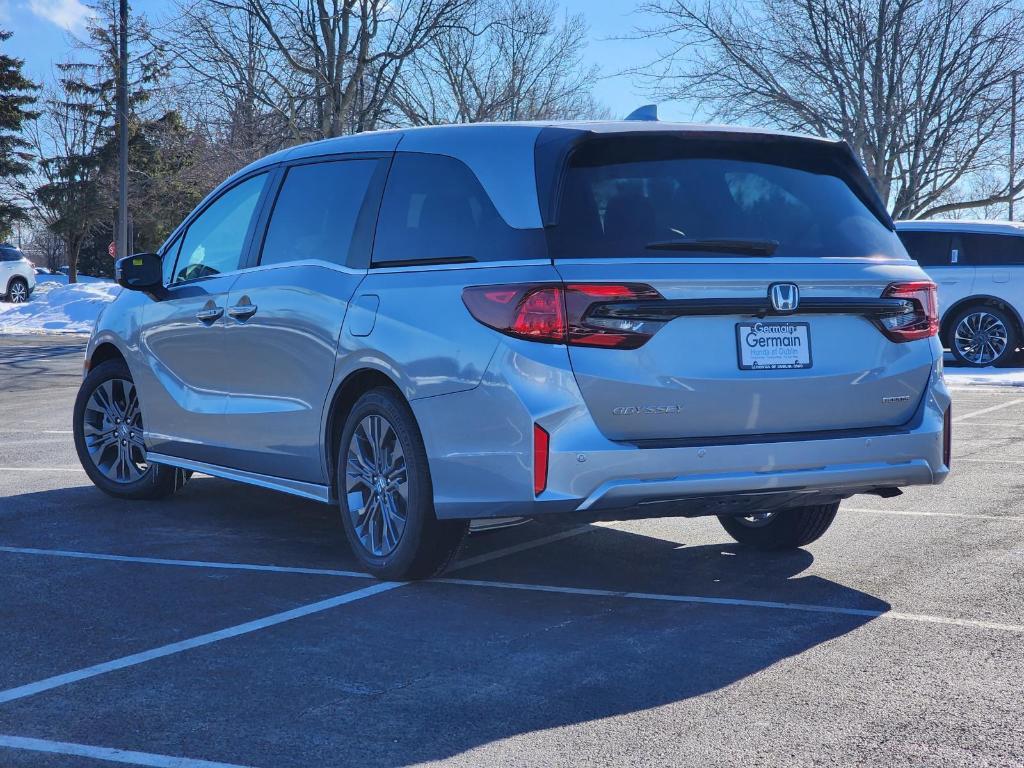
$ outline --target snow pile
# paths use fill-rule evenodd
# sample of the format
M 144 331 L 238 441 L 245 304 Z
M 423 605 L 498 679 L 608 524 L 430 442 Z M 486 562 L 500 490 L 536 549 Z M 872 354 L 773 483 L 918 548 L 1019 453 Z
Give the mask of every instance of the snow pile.
M 98 278 L 81 277 L 81 282 L 69 285 L 64 275 L 38 275 L 37 285 L 28 302 L 23 304 L 0 303 L 0 333 L 90 333 L 101 310 L 118 295 L 122 288 L 114 282 Z
M 1024 387 L 1024 368 L 981 368 L 951 367 L 947 365 L 944 372 L 947 385 L 952 387 L 975 386 L 988 386 Z
M 36 274 L 37 286 L 41 287 L 45 283 L 51 283 L 63 285 L 68 285 L 68 279 L 66 275 L 58 273 L 51 274 Z M 113 282 L 108 278 L 102 278 L 79 274 L 76 280 L 80 283 L 106 283 Z

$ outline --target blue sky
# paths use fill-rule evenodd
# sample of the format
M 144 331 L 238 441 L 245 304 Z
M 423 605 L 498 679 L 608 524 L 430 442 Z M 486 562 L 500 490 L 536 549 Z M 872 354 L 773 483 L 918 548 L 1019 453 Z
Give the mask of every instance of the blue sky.
M 614 39 L 629 34 L 634 27 L 646 21 L 635 12 L 635 0 L 561 0 L 561 4 L 568 13 L 583 13 L 590 29 L 590 41 L 586 58 L 601 69 L 602 79 L 594 92 L 598 100 L 610 109 L 614 117 L 622 117 L 636 107 L 650 100 L 630 77 L 619 73 L 655 58 L 656 51 L 651 42 Z M 5 46 L 12 54 L 26 60 L 26 74 L 38 82 L 50 78 L 54 63 L 65 58 L 71 45 L 69 33 L 80 32 L 88 12 L 80 0 L 0 0 L 0 26 L 15 33 Z M 170 3 L 153 0 L 135 0 L 131 6 L 158 21 L 172 9 Z M 660 104 L 662 119 L 693 119 L 692 111 L 685 104 Z

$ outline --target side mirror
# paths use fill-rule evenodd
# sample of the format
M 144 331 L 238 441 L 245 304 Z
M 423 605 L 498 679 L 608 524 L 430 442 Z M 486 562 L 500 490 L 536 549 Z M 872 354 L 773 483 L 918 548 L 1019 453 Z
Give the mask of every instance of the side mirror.
M 115 279 L 123 287 L 130 290 L 151 291 L 162 287 L 162 261 L 159 255 L 152 253 L 142 253 L 120 258 L 116 261 L 115 270 Z

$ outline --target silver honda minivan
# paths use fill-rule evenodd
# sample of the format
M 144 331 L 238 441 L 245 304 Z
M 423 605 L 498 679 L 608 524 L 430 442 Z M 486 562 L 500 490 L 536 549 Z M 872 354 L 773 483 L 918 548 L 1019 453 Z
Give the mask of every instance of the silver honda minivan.
M 515 516 L 597 519 L 714 515 L 736 541 L 766 549 L 803 547 L 830 526 L 841 500 L 855 494 L 896 495 L 902 486 L 941 483 L 950 469 L 950 399 L 942 379 L 935 287 L 907 255 L 885 209 L 847 144 L 755 129 L 624 121 L 450 126 L 368 133 L 290 148 L 245 168 L 215 189 L 155 253 L 127 257 L 116 264 L 123 292 L 100 316 L 88 347 L 84 379 L 74 412 L 75 442 L 84 468 L 99 489 L 122 499 L 168 496 L 198 471 L 337 505 L 350 545 L 367 570 L 398 580 L 438 574 L 455 556 L 471 518 Z

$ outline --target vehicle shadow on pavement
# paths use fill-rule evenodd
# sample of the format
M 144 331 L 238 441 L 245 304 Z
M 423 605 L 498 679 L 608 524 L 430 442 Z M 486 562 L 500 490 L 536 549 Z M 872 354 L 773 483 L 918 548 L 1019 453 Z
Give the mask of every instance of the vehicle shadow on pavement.
M 76 365 L 77 370 L 80 374 L 82 361 L 84 357 L 84 344 L 49 344 L 45 346 L 34 347 L 26 346 L 0 346 L 0 360 L 5 368 L 16 371 L 22 375 L 52 373 L 54 360 L 58 359 L 62 363 L 72 360 Z
M 0 335 L 0 392 L 7 393 L 39 391 L 41 377 L 53 387 L 55 380 L 62 385 L 76 388 L 81 380 L 84 355 L 84 341 L 67 343 L 48 341 L 37 345 L 4 343 L 6 338 Z M 73 403 L 73 395 L 66 400 Z
M 452 758 L 511 738 L 618 717 L 627 719 L 602 724 L 642 750 L 651 748 L 627 717 L 656 709 L 660 733 L 700 731 L 705 716 L 728 710 L 738 685 L 781 664 L 781 669 L 755 685 L 780 685 L 788 691 L 786 664 L 871 622 L 874 616 L 728 604 L 699 604 L 573 593 L 574 588 L 887 611 L 890 605 L 866 593 L 807 572 L 814 560 L 812 552 L 756 553 L 731 544 L 681 544 L 691 520 L 651 525 L 651 531 L 673 531 L 672 539 L 605 527 L 449 574 L 451 579 L 495 582 L 493 586 L 430 582 L 410 584 L 380 596 L 110 676 L 59 695 L 34 697 L 5 711 L 18 731 L 137 749 L 174 742 L 182 754 L 261 766 L 316 765 L 401 765 Z M 86 486 L 7 497 L 3 505 L 25 512 L 0 515 L 0 544 L 201 560 L 340 568 L 354 567 L 332 508 L 198 477 L 176 500 L 154 503 L 119 503 Z M 498 550 L 558 531 L 549 525 L 530 524 L 472 538 L 471 555 Z M 509 583 L 555 587 L 554 592 L 510 588 Z M 679 704 L 713 693 L 692 707 Z M 75 711 L 72 722 L 55 715 Z

